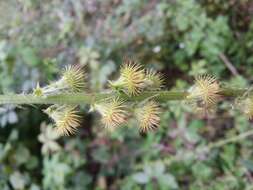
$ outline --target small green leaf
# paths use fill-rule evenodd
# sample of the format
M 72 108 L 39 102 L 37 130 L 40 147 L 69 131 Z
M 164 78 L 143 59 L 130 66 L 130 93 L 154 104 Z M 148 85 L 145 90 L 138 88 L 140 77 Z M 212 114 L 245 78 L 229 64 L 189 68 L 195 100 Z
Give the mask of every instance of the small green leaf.
M 133 181 L 134 179 L 137 183 L 141 184 L 145 184 L 149 182 L 150 178 L 147 174 L 143 172 L 138 172 L 140 173 L 136 173 L 131 177 L 133 177 Z

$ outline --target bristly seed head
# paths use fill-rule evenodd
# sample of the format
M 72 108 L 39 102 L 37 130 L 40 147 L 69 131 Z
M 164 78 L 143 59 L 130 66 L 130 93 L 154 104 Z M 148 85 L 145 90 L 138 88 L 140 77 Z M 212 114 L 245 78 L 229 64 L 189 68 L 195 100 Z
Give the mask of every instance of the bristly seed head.
M 220 86 L 218 82 L 215 77 L 208 75 L 204 75 L 200 76 L 197 76 L 195 79 L 195 84 L 188 90 L 189 94 L 187 97 L 187 99 L 192 100 L 190 99 L 194 100 L 199 101 L 201 107 L 208 108 L 209 108 L 216 104 L 220 97 L 220 95 L 218 94 L 220 91 Z
M 163 76 L 159 73 L 155 71 L 152 69 L 148 69 L 147 71 L 146 69 L 145 81 L 146 87 L 153 90 L 157 90 L 161 89 L 161 88 L 163 85 L 164 81 Z
M 94 110 L 98 111 L 101 115 L 102 116 L 101 121 L 105 127 L 107 129 L 112 130 L 116 127 L 126 122 L 128 114 L 127 113 L 127 108 L 123 101 L 119 100 L 119 98 L 113 98 L 112 100 L 104 102 L 99 104 L 95 104 L 94 106 Z
M 78 92 L 82 91 L 85 87 L 85 75 L 82 71 L 82 69 L 78 66 L 66 66 L 62 73 L 62 77 L 57 81 L 50 84 L 49 85 L 42 88 L 38 85 L 37 86 L 33 91 L 33 94 L 36 96 L 42 96 L 55 95 L 61 93 L 69 93 Z
M 247 98 L 242 100 L 238 102 L 238 106 L 239 108 L 250 120 L 253 119 L 253 97 L 247 97 Z
M 139 125 L 139 130 L 142 132 L 146 132 L 158 128 L 160 123 L 160 118 L 159 114 L 161 113 L 161 110 L 159 106 L 156 102 L 152 101 L 150 101 L 136 109 L 136 114 Z
M 77 129 L 80 125 L 80 116 L 79 116 L 75 106 L 70 106 L 66 105 L 58 106 L 55 105 L 51 106 L 44 111 L 55 123 L 55 129 L 59 135 L 66 135 L 68 136 L 76 133 Z
M 70 90 L 70 91 L 74 92 L 78 92 L 82 91 L 85 87 L 85 75 L 82 70 L 79 66 L 66 66 L 64 70 L 62 76 L 62 80 L 65 81 Z
M 143 89 L 145 85 L 144 86 L 145 76 L 145 72 L 141 65 L 139 65 L 135 62 L 131 60 L 125 60 L 124 64 L 121 69 L 120 72 L 121 73 L 120 77 L 117 81 L 111 82 L 110 83 L 110 84 L 112 87 L 121 89 L 122 88 L 128 95 L 133 96 L 139 94 Z

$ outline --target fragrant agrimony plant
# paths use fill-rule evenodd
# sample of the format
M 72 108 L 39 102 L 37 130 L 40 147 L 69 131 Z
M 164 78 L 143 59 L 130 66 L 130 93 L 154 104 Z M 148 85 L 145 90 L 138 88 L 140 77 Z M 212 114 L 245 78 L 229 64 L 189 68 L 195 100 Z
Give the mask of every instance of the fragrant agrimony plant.
M 206 113 L 213 110 L 219 101 L 223 101 L 232 98 L 236 100 L 234 104 L 243 113 L 250 119 L 253 117 L 253 97 L 248 89 L 235 89 L 222 87 L 217 79 L 210 75 L 196 76 L 192 86 L 184 91 L 174 91 L 164 90 L 163 83 L 163 76 L 159 73 L 153 70 L 145 69 L 142 65 L 131 59 L 125 59 L 120 70 L 118 79 L 113 81 L 108 81 L 108 90 L 98 93 L 88 91 L 87 75 L 82 67 L 76 66 L 67 66 L 62 72 L 60 79 L 46 86 L 42 87 L 38 83 L 31 94 L 0 95 L 0 104 L 13 104 L 17 105 L 24 104 L 30 105 L 37 104 L 46 104 L 50 106 L 47 109 L 43 110 L 51 119 L 54 123 L 55 129 L 59 135 L 70 135 L 75 133 L 80 125 L 80 114 L 78 110 L 78 105 L 86 104 L 90 106 L 90 112 L 97 112 L 101 118 L 101 122 L 106 130 L 113 130 L 122 125 L 128 122 L 129 118 L 134 118 L 138 123 L 140 132 L 147 132 L 158 128 L 160 121 L 160 114 L 163 111 L 159 103 L 176 100 L 188 103 L 196 110 Z M 253 133 L 251 131 L 245 134 L 241 134 L 238 138 L 245 138 Z

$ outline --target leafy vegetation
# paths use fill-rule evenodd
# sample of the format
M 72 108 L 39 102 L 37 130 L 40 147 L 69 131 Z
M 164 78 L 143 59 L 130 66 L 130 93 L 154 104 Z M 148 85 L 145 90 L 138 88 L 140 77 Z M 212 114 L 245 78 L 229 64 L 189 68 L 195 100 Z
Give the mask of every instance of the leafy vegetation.
M 0 2 L 0 94 L 27 93 L 32 91 L 40 80 L 42 86 L 57 78 L 62 68 L 68 65 L 80 65 L 86 68 L 89 78 L 91 91 L 96 92 L 108 89 L 106 81 L 116 79 L 124 56 L 135 57 L 147 68 L 158 70 L 164 75 L 166 89 L 182 90 L 188 88 L 196 75 L 211 74 L 224 81 L 223 86 L 243 88 L 251 84 L 253 71 L 251 68 L 253 64 L 253 22 L 252 17 L 253 3 L 249 0 L 177 0 L 173 1 L 159 0 L 142 1 L 134 0 L 108 0 L 104 1 L 74 0 L 44 0 L 9 0 Z M 108 133 L 96 119 L 96 115 L 89 112 L 88 107 L 82 104 L 82 123 L 78 133 L 74 136 L 59 138 L 52 129 L 51 121 L 37 107 L 8 105 L 1 107 L 0 112 L 0 189 L 35 190 L 131 189 L 189 189 L 230 190 L 253 189 L 252 182 L 253 163 L 252 140 L 249 136 L 233 140 L 234 136 L 251 129 L 251 122 L 234 108 L 233 102 L 221 102 L 216 111 L 204 116 L 194 112 L 191 104 L 186 104 L 176 101 L 162 103 L 161 125 L 157 131 L 140 135 L 135 120 L 130 120 L 127 126 Z M 228 143 L 214 144 L 225 139 L 233 139 Z M 39 108 L 44 109 L 43 105 Z

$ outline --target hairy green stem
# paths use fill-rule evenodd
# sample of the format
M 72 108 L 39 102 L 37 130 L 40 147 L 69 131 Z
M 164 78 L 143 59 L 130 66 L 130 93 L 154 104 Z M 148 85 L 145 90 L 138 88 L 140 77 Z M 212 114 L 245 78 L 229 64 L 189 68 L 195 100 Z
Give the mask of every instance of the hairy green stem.
M 249 130 L 245 132 L 239 134 L 235 136 L 233 136 L 229 138 L 223 140 L 217 141 L 219 142 L 210 143 L 207 147 L 209 150 L 214 148 L 218 148 L 230 143 L 234 143 L 244 139 L 248 137 L 253 135 L 253 129 L 252 129 L 250 130 Z
M 161 91 L 154 91 L 150 92 L 146 91 L 148 92 L 144 92 L 140 95 L 132 97 L 130 97 L 124 94 L 108 93 L 85 93 L 65 94 L 61 94 L 44 97 L 38 97 L 30 94 L 24 95 L 26 94 L 22 94 L 16 95 L 18 94 L 10 95 L 0 95 L 0 105 L 3 104 L 78 104 L 89 104 L 95 101 L 99 101 L 104 99 L 109 98 L 116 96 L 118 96 L 126 101 L 139 101 L 143 100 L 147 98 L 153 98 L 160 102 L 162 102 L 170 100 L 181 100 L 185 98 L 187 94 L 186 92 Z
M 0 95 L 0 105 L 5 104 L 77 104 L 75 105 L 84 104 L 89 104 L 93 102 L 98 101 L 115 96 L 118 96 L 123 99 L 127 101 L 141 101 L 147 98 L 153 98 L 159 102 L 164 102 L 172 100 L 184 100 L 188 94 L 187 92 L 177 91 L 168 91 L 165 90 L 161 91 L 146 91 L 137 96 L 130 97 L 125 94 L 121 93 L 110 92 L 98 93 L 83 93 L 65 94 L 61 94 L 44 97 L 40 97 L 29 94 L 22 94 L 4 95 Z M 219 94 L 225 98 L 231 98 L 235 97 L 240 96 L 246 92 L 246 90 L 239 89 L 235 89 L 223 88 Z
M 7 104 L 17 104 L 15 105 L 26 104 L 70 104 L 78 105 L 83 104 L 91 104 L 97 101 L 99 101 L 116 96 L 118 96 L 126 101 L 140 101 L 144 100 L 148 98 L 153 98 L 159 102 L 164 102 L 172 100 L 183 100 L 187 98 L 188 92 L 182 91 L 169 91 L 164 90 L 160 91 L 146 91 L 137 96 L 130 97 L 125 94 L 121 93 L 112 92 L 94 93 L 84 93 L 64 94 L 60 94 L 51 96 L 43 97 L 39 97 L 32 94 L 20 94 L 4 95 L 0 95 L 0 105 Z M 244 139 L 252 135 L 253 135 L 253 129 L 248 131 L 240 134 L 227 139 L 222 140 L 217 142 L 211 143 L 200 150 L 200 152 L 208 150 L 221 147 L 229 143 L 233 143 Z M 242 89 L 222 88 L 219 94 L 224 98 L 234 98 L 239 97 L 245 94 L 249 90 Z M 174 161 L 182 159 L 182 155 L 177 155 L 170 158 L 166 158 L 164 161 L 165 164 L 168 165 Z M 144 165 L 139 165 L 136 169 L 140 169 Z M 199 151 L 196 151 L 196 154 L 199 153 Z
M 243 89 L 227 88 L 222 88 L 220 92 L 219 93 L 221 96 L 229 98 L 229 97 L 233 98 L 238 96 L 242 96 L 244 94 L 248 91 L 247 89 Z

